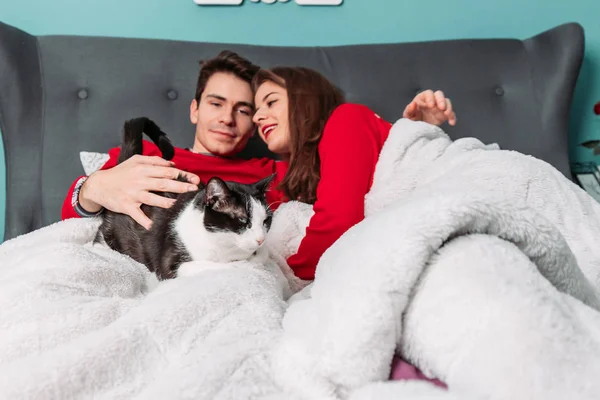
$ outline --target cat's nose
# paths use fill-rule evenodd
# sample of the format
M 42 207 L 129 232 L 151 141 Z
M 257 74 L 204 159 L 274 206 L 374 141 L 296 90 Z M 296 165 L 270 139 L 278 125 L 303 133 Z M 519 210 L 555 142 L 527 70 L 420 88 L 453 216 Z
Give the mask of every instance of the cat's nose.
M 261 238 L 257 238 L 256 241 L 258 245 L 262 245 L 263 241 L 264 243 L 264 239 L 262 236 Z

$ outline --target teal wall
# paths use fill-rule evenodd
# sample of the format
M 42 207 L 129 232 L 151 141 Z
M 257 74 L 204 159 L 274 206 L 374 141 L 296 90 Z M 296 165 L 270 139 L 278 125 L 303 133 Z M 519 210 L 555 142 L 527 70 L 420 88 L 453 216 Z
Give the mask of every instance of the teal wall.
M 506 0 L 495 2 L 483 0 L 440 0 L 418 1 L 382 0 L 345 0 L 341 7 L 299 6 L 292 0 L 286 3 L 265 4 L 246 1 L 240 6 L 198 6 L 191 0 L 108 0 L 97 1 L 65 0 L 50 1 L 44 0 L 0 0 L 0 20 L 35 34 L 74 34 L 158 38 L 239 43 L 281 45 L 327 45 L 408 41 L 479 37 L 511 37 L 526 38 L 564 22 L 575 21 L 583 25 L 586 32 L 586 56 L 577 89 L 572 118 L 572 145 L 600 135 L 600 121 L 594 118 L 591 110 L 595 101 L 600 100 L 600 81 L 597 73 L 600 63 L 600 2 L 596 0 Z M 571 145 L 571 156 L 578 160 L 589 160 L 591 154 Z M 4 188 L 4 163 L 0 162 L 0 188 Z M 0 214 L 0 236 L 4 229 L 4 217 Z M 0 190 L 0 204 L 4 204 L 4 190 Z

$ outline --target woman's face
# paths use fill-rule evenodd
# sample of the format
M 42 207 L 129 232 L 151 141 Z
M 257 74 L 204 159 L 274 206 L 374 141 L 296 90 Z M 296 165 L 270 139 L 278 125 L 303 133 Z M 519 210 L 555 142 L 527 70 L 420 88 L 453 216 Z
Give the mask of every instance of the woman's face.
M 269 80 L 260 85 L 255 94 L 255 101 L 256 111 L 253 118 L 254 123 L 257 125 L 259 134 L 262 139 L 267 145 L 270 151 L 277 154 L 289 154 L 291 145 L 290 140 L 287 90 Z

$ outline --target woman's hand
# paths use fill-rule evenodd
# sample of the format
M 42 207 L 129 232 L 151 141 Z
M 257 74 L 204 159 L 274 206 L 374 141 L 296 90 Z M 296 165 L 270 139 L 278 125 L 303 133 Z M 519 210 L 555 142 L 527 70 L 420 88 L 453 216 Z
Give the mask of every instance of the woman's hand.
M 415 121 L 423 121 L 438 126 L 447 121 L 453 127 L 456 123 L 456 116 L 449 98 L 446 98 L 443 92 L 438 90 L 435 93 L 431 90 L 427 90 L 417 94 L 413 100 L 407 105 L 402 116 Z

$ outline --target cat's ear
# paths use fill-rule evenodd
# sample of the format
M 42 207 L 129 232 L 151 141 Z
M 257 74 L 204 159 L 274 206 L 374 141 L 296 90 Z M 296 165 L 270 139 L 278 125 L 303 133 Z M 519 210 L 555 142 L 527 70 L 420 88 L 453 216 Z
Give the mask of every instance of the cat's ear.
M 258 192 L 261 193 L 265 193 L 267 190 L 270 184 L 276 175 L 277 174 L 273 174 L 257 182 L 253 185 Z
M 217 211 L 218 211 L 227 205 L 229 200 L 231 196 L 231 192 L 224 181 L 217 177 L 212 177 L 208 182 L 206 186 L 204 198 L 204 204 L 209 207 Z

